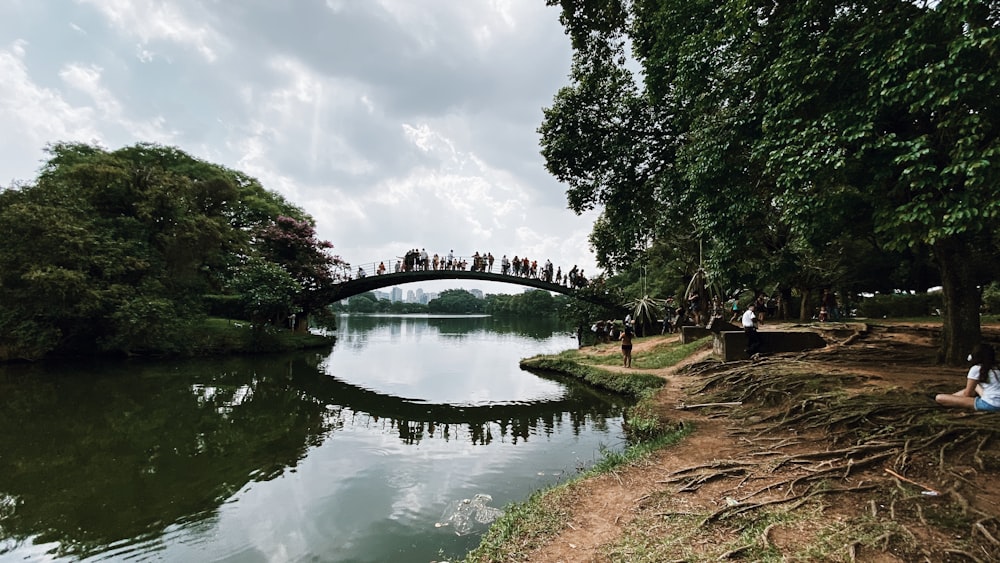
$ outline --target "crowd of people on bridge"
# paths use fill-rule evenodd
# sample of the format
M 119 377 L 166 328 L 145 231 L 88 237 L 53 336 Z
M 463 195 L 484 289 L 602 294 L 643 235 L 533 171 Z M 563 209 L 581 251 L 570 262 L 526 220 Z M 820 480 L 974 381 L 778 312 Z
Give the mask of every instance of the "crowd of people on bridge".
M 589 283 L 582 270 L 575 265 L 566 273 L 547 259 L 540 265 L 537 260 L 532 260 L 525 256 L 516 255 L 510 260 L 505 253 L 498 261 L 491 252 L 476 252 L 470 257 L 455 256 L 453 249 L 445 255 L 436 253 L 429 255 L 426 249 L 411 249 L 397 259 L 392 268 L 393 273 L 424 271 L 466 271 L 490 273 L 496 273 L 500 275 L 539 280 L 571 288 L 585 287 Z M 384 261 L 380 261 L 371 273 L 375 275 L 383 275 L 389 273 L 389 269 Z M 357 278 L 367 277 L 368 273 L 363 267 L 359 267 L 356 273 Z M 351 277 L 350 273 L 337 277 L 341 281 L 349 281 Z

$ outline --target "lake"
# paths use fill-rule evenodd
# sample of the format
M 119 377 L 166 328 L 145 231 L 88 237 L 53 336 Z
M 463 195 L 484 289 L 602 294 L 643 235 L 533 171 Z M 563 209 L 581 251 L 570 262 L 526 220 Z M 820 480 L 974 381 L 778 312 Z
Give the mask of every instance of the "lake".
M 343 316 L 338 319 L 337 342 L 332 348 L 285 355 L 167 361 L 133 360 L 0 366 L 0 561 L 223 561 L 431 562 L 459 558 L 476 546 L 490 522 L 507 504 L 526 500 L 533 492 L 568 479 L 600 459 L 603 449 L 622 450 L 622 413 L 629 401 L 567 380 L 536 376 L 517 367 L 520 358 L 575 348 L 575 336 L 555 321 L 477 317 L 399 316 Z

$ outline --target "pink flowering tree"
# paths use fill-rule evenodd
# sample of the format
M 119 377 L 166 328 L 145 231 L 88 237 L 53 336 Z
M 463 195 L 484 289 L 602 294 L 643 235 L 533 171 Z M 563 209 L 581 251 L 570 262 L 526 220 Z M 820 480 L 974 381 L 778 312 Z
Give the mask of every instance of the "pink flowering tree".
M 295 330 L 300 333 L 308 330 L 310 316 L 323 310 L 327 304 L 322 291 L 335 281 L 335 272 L 343 267 L 344 261 L 332 252 L 333 244 L 328 241 L 319 240 L 316 236 L 315 229 L 311 218 L 298 219 L 287 216 L 279 216 L 275 221 L 261 230 L 256 238 L 256 243 L 262 257 L 280 266 L 284 269 L 300 288 L 293 298 L 293 303 L 297 312 Z

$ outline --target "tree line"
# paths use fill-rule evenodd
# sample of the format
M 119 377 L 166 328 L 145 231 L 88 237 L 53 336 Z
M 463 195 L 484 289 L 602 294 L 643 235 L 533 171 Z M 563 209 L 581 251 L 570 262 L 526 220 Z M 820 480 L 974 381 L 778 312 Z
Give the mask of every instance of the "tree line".
M 57 143 L 47 148 L 49 157 L 33 182 L 0 188 L 0 355 L 0 359 L 33 359 L 55 354 L 128 354 L 189 352 L 199 324 L 211 313 L 247 320 L 260 330 L 270 325 L 287 323 L 293 314 L 304 331 L 307 317 L 326 310 L 321 290 L 344 261 L 332 253 L 332 243 L 316 239 L 314 218 L 246 174 L 195 158 L 175 148 L 143 143 L 111 151 L 89 144 Z
M 488 294 L 482 299 L 464 289 L 451 289 L 440 292 L 439 296 L 425 304 L 379 299 L 372 291 L 355 296 L 344 302 L 335 303 L 330 309 L 335 312 L 364 313 L 385 313 L 404 314 L 421 313 L 444 314 L 486 314 L 500 316 L 542 316 L 555 314 L 560 312 L 568 300 L 566 296 L 553 297 L 549 292 L 540 290 L 530 290 L 520 294 Z
M 601 267 L 628 279 L 615 283 L 651 284 L 650 291 L 672 296 L 701 267 L 713 283 L 734 292 L 742 287 L 797 295 L 804 318 L 821 287 L 844 294 L 943 287 L 942 362 L 959 363 L 980 338 L 981 287 L 1000 278 L 997 265 L 1000 180 L 1000 3 L 982 0 L 761 2 L 722 0 L 546 0 L 561 9 L 561 19 L 574 51 L 569 85 L 557 91 L 539 129 L 547 169 L 567 186 L 568 205 L 576 212 L 601 211 L 589 238 Z

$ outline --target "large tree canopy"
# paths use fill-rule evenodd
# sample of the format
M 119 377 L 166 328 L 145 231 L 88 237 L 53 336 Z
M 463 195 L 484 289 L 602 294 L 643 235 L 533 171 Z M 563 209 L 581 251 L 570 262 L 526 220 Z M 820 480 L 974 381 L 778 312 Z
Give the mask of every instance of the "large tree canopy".
M 327 278 L 323 272 L 338 261 L 329 252 L 330 244 L 314 239 L 311 217 L 242 173 L 196 159 L 177 149 L 144 143 L 111 152 L 91 145 L 65 143 L 49 147 L 50 158 L 34 183 L 0 190 L 0 304 L 0 357 L 36 358 L 51 352 L 109 351 L 135 353 L 148 350 L 181 351 L 186 344 L 186 326 L 205 312 L 203 295 L 242 291 L 248 315 L 260 314 L 261 308 L 280 316 L 317 306 L 309 298 Z M 270 292 L 246 282 L 250 280 L 277 280 Z
M 572 83 L 558 93 L 540 129 L 548 170 L 567 183 L 571 209 L 599 204 L 607 224 L 597 223 L 592 239 L 602 265 L 620 269 L 641 255 L 633 241 L 648 235 L 667 244 L 693 235 L 704 243 L 707 263 L 732 286 L 784 283 L 807 292 L 818 285 L 866 277 L 852 268 L 853 253 L 900 257 L 929 255 L 938 269 L 946 300 L 942 361 L 958 362 L 979 338 L 979 285 L 997 273 L 991 265 L 1000 203 L 1000 2 L 970 0 L 853 2 L 837 0 L 791 3 L 690 0 L 548 0 L 563 7 L 563 22 L 575 48 Z M 623 221 L 630 216 L 667 218 L 637 221 L 634 228 Z M 641 68 L 641 79 L 630 80 L 630 68 Z M 631 45 L 631 61 L 624 56 L 624 45 Z

